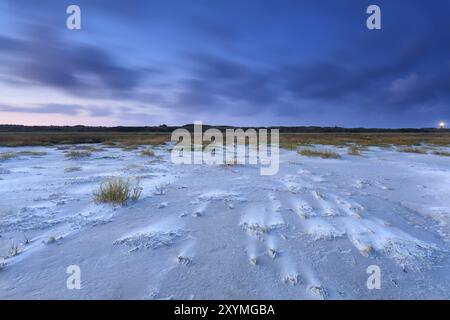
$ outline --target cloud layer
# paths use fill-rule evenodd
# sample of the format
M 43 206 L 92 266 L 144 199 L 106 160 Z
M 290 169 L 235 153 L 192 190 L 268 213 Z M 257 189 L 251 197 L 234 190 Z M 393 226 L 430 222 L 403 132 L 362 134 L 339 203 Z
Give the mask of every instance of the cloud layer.
M 370 31 L 365 28 L 365 4 L 339 4 L 334 1 L 278 1 L 231 3 L 198 1 L 190 7 L 179 1 L 156 2 L 134 1 L 132 5 L 113 0 L 107 8 L 99 1 L 81 1 L 83 22 L 81 31 L 71 32 L 64 29 L 64 2 L 42 1 L 38 12 L 35 6 L 8 0 L 3 6 L 2 14 L 11 16 L 3 30 L 14 30 L 8 33 L 0 33 L 0 83 L 4 84 L 3 93 L 10 98 L 0 102 L 0 112 L 30 115 L 34 113 L 47 114 L 49 124 L 54 113 L 74 118 L 82 114 L 89 117 L 122 117 L 125 123 L 146 124 L 163 119 L 172 124 L 181 124 L 198 119 L 206 122 L 255 125 L 264 124 L 365 126 L 377 127 L 430 126 L 442 119 L 450 119 L 450 23 L 445 14 L 450 7 L 447 1 L 437 1 L 432 4 L 412 1 L 381 1 L 382 15 L 382 31 Z M 61 99 L 34 94 L 40 88 L 56 92 Z M 14 92 L 19 91 L 35 95 L 25 101 Z M 127 119 L 123 108 L 113 107 L 121 104 L 129 110 Z

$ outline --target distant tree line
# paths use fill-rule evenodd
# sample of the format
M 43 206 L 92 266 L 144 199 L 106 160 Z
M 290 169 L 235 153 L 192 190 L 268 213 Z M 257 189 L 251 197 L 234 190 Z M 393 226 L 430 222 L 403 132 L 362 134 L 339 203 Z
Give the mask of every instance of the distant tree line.
M 130 132 L 153 133 L 170 133 L 174 130 L 180 128 L 184 128 L 190 131 L 194 130 L 194 124 L 188 124 L 183 126 L 169 126 L 165 125 L 153 126 L 120 126 L 114 127 L 92 126 L 84 126 L 80 125 L 74 126 L 35 126 L 13 125 L 0 125 L 0 132 Z M 279 129 L 281 133 L 401 133 L 450 132 L 450 129 L 426 128 L 405 128 L 397 129 L 375 128 L 354 128 L 332 127 L 306 126 L 280 126 L 278 127 L 239 127 L 245 130 L 250 128 L 259 129 Z M 223 131 L 229 128 L 232 129 L 238 128 L 231 126 L 220 126 L 202 125 L 203 131 L 213 127 Z

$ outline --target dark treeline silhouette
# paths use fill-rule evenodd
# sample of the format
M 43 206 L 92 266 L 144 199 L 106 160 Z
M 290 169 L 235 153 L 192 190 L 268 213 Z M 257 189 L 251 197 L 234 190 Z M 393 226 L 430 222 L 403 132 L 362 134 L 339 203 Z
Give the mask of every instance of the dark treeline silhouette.
M 184 128 L 190 131 L 194 130 L 194 124 L 189 124 L 182 126 L 169 126 L 165 125 L 153 126 L 134 126 L 130 127 L 122 126 L 113 127 L 91 126 L 84 126 L 80 125 L 74 126 L 35 126 L 13 125 L 0 125 L 0 132 L 119 132 L 162 133 L 169 133 L 178 128 Z M 250 128 L 259 129 L 279 129 L 281 133 L 422 133 L 429 132 L 433 133 L 442 132 L 450 132 L 450 129 L 426 128 L 402 128 L 398 129 L 378 128 L 354 128 L 332 127 L 304 126 L 281 126 L 277 127 L 239 127 L 245 130 Z M 228 128 L 235 129 L 238 127 L 219 125 L 221 126 L 202 125 L 203 131 L 211 128 L 215 128 L 223 131 Z

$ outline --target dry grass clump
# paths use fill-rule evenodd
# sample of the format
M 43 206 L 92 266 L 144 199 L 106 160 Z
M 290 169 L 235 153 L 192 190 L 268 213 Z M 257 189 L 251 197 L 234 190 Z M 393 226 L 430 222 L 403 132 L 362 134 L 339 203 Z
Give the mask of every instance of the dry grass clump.
M 113 205 L 125 205 L 129 200 L 136 201 L 140 198 L 142 190 L 140 186 L 140 181 L 138 178 L 133 184 L 130 178 L 126 179 L 119 177 L 113 177 L 104 182 L 102 182 L 98 190 L 94 192 L 94 202 L 98 204 L 99 203 L 109 203 Z
M 348 154 L 350 155 L 357 156 L 361 156 L 361 149 L 357 146 L 353 145 L 348 148 Z
M 26 151 L 21 151 L 17 153 L 18 155 L 29 156 L 43 156 L 47 155 L 47 152 L 39 151 L 32 151 L 24 150 Z
M 56 147 L 57 150 L 61 150 L 62 151 L 71 149 L 71 146 L 67 145 L 63 145 Z
M 142 193 L 143 188 L 140 185 L 140 180 L 141 179 L 137 178 L 133 187 L 132 188 L 130 198 L 133 201 L 138 201 Z
M 0 153 L 0 161 L 3 161 L 12 159 L 17 157 L 17 154 L 12 152 L 4 152 Z
M 26 151 L 12 152 L 4 152 L 0 153 L 0 161 L 8 160 L 13 159 L 19 156 L 43 156 L 47 155 L 47 152 L 39 151 L 32 151 L 24 150 Z
M 129 145 L 127 146 L 121 146 L 122 150 L 125 151 L 133 151 L 139 148 L 137 145 Z
M 450 157 L 450 152 L 442 151 L 434 151 L 433 154 L 439 156 L 443 156 Z
M 85 151 L 71 150 L 67 152 L 66 151 L 65 156 L 68 158 L 72 160 L 86 158 L 90 157 L 93 154 L 89 151 Z
M 19 244 L 12 241 L 10 244 L 8 251 L 8 257 L 12 257 L 16 256 L 20 253 Z
M 80 167 L 66 167 L 64 170 L 64 172 L 68 173 L 81 171 L 83 169 Z
M 340 155 L 334 152 L 327 150 L 319 150 L 308 148 L 306 148 L 299 151 L 298 152 L 300 155 L 310 157 L 319 157 L 323 159 L 340 159 L 341 157 Z
M 141 153 L 142 156 L 153 157 L 155 156 L 155 154 L 153 150 L 149 148 L 148 149 L 142 150 Z
M 427 151 L 425 149 L 417 147 L 403 146 L 405 147 L 402 147 L 398 148 L 398 151 L 403 152 L 410 153 L 423 154 L 427 154 Z
M 98 152 L 103 150 L 94 146 L 84 145 L 77 145 L 79 146 L 75 146 L 72 150 L 77 151 L 87 151 L 92 153 L 93 152 Z

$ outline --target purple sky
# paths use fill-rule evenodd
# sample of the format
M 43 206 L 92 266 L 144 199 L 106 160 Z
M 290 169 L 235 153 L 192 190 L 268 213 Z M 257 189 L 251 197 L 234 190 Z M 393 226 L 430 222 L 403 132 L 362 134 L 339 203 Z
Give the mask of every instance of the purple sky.
M 0 124 L 76 125 L 135 125 L 184 124 L 199 120 L 209 124 L 252 125 L 309 125 L 359 127 L 435 127 L 439 121 L 450 121 L 450 1 L 429 1 L 397 0 L 384 1 L 228 0 L 102 1 L 98 0 L 50 1 L 3 0 L 0 4 Z M 66 30 L 66 9 L 69 4 L 79 4 L 82 12 L 82 30 Z M 371 4 L 380 5 L 382 15 L 382 30 L 367 30 L 366 25 L 366 7 Z

